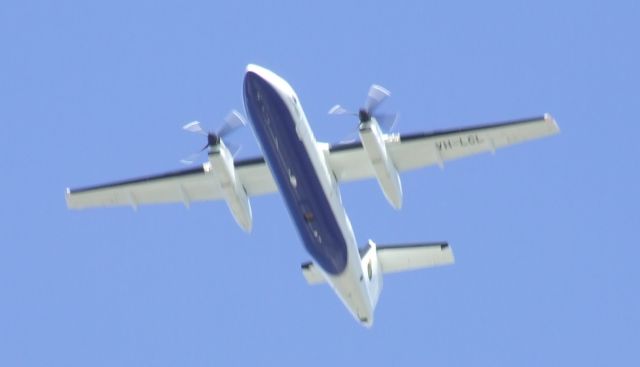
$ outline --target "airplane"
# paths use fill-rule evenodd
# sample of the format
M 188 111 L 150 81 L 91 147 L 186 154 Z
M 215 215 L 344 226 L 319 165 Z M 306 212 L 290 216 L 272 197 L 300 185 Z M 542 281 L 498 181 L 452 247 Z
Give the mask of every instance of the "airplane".
M 376 109 L 391 94 L 381 86 L 371 85 L 364 107 L 357 112 L 359 141 L 331 145 L 316 141 L 296 93 L 287 81 L 264 67 L 251 64 L 246 67 L 243 84 L 244 105 L 264 157 L 235 160 L 232 150 L 223 142 L 222 137 L 245 122 L 236 111 L 220 131 L 207 133 L 196 122 L 185 125 L 184 129 L 207 135 L 208 160 L 200 166 L 156 175 L 87 187 L 66 190 L 67 207 L 74 209 L 127 205 L 136 209 L 139 205 L 182 202 L 187 208 L 193 201 L 224 200 L 237 223 L 244 231 L 250 232 L 253 225 L 250 197 L 280 191 L 294 225 L 312 261 L 302 264 L 302 272 L 309 285 L 326 283 L 332 288 L 356 320 L 365 327 L 373 326 L 375 308 L 382 290 L 384 274 L 451 264 L 455 261 L 448 242 L 378 245 L 370 239 L 365 247 L 360 248 L 342 202 L 339 183 L 371 178 L 376 179 L 384 196 L 393 208 L 401 209 L 403 196 L 399 173 L 433 165 L 443 166 L 446 161 L 498 149 L 512 144 L 556 134 L 560 129 L 549 113 L 533 118 L 432 132 L 407 134 L 388 134 L 383 132 L 380 122 L 389 120 L 388 116 L 376 113 Z M 329 112 L 335 115 L 353 114 L 337 104 Z

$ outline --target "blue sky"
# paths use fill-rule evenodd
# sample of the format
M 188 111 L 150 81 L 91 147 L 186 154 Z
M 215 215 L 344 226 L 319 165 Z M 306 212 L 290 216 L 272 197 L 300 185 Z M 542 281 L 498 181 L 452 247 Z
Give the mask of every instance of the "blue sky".
M 559 1 L 307 2 L 157 2 L 5 1 L 0 11 L 0 168 L 3 173 L 0 236 L 0 366 L 193 366 L 303 363 L 311 367 L 332 364 L 456 366 L 637 365 L 640 336 L 638 173 L 640 50 L 638 45 L 640 6 L 634 1 Z M 386 277 L 373 329 L 359 327 L 328 287 L 307 287 L 298 266 L 308 258 L 278 194 L 253 199 L 254 231 L 248 236 L 237 227 L 223 203 L 201 203 L 188 210 L 179 205 L 70 212 L 64 202 L 64 187 L 92 184 L 181 168 L 179 161 L 204 143 L 179 129 L 184 123 L 197 119 L 214 128 L 231 108 L 242 108 L 241 83 L 246 63 L 261 64 L 284 76 L 296 90 L 318 139 L 337 142 L 355 130 L 355 122 L 325 115 L 332 105 L 360 106 L 371 83 L 378 83 L 393 91 L 385 109 L 401 113 L 399 132 L 427 131 L 553 113 L 563 131 L 557 136 L 454 162 L 403 175 L 405 206 L 397 213 L 386 202 L 374 181 L 343 185 L 343 199 L 360 243 L 372 238 L 379 243 L 448 240 L 457 258 L 454 266 Z M 260 153 L 249 128 L 233 136 L 246 158 Z

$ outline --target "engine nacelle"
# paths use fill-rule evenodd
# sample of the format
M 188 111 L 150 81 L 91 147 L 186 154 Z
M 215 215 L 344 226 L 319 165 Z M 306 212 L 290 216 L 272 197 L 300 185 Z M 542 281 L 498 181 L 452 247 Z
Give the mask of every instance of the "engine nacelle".
M 388 201 L 395 209 L 400 209 L 402 205 L 402 188 L 399 174 L 394 164 L 391 160 L 387 152 L 383 134 L 376 119 L 371 117 L 369 121 L 361 122 L 359 126 L 359 132 L 362 143 L 371 163 L 380 187 Z
M 244 188 L 236 175 L 233 156 L 222 141 L 218 145 L 214 145 L 209 153 L 209 168 L 208 173 L 216 177 L 225 200 L 234 218 L 240 227 L 247 232 L 250 232 L 252 228 L 252 212 L 248 196 Z

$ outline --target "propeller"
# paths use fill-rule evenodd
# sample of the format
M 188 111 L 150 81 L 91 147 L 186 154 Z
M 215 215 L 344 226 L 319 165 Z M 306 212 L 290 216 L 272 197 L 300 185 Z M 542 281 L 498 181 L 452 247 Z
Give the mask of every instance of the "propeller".
M 187 164 L 192 164 L 197 157 L 208 148 L 213 148 L 220 145 L 223 138 L 230 135 L 246 124 L 244 117 L 236 110 L 232 110 L 225 118 L 223 123 L 218 130 L 214 132 L 203 129 L 199 121 L 195 121 L 188 123 L 183 126 L 183 130 L 189 132 L 207 136 L 207 144 L 202 149 L 186 158 L 181 160 L 182 163 Z M 226 144 L 234 157 L 239 151 L 241 148 L 233 144 Z
M 386 130 L 391 130 L 397 121 L 398 114 L 394 113 L 375 113 L 378 107 L 390 96 L 390 91 L 379 85 L 373 84 L 370 88 L 365 102 L 364 107 L 360 108 L 357 113 L 349 110 L 338 104 L 331 108 L 328 113 L 331 115 L 348 115 L 357 116 L 361 124 L 362 123 L 370 121 L 373 116 L 376 119 L 381 127 Z

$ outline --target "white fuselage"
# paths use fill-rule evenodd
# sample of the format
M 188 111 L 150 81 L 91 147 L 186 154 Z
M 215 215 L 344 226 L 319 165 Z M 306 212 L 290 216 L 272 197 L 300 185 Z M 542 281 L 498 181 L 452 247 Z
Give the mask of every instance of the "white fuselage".
M 337 294 L 357 320 L 368 326 L 372 325 L 375 300 L 370 293 L 363 271 L 358 246 L 353 230 L 342 203 L 338 185 L 326 162 L 327 145 L 317 143 L 295 92 L 286 81 L 272 72 L 256 65 L 248 65 L 245 77 L 245 107 L 251 118 L 253 126 L 268 163 L 288 206 L 289 211 L 308 250 Z M 305 191 L 304 184 L 308 187 L 319 184 L 320 190 Z M 344 247 L 328 248 L 337 242 L 344 243 Z M 346 259 L 342 258 L 342 251 L 346 251 Z M 301 166 L 297 162 L 308 162 Z M 321 218 L 322 213 L 326 213 L 325 218 Z M 295 134 L 290 134 L 291 130 L 295 130 Z M 331 225 L 334 220 L 337 227 Z

